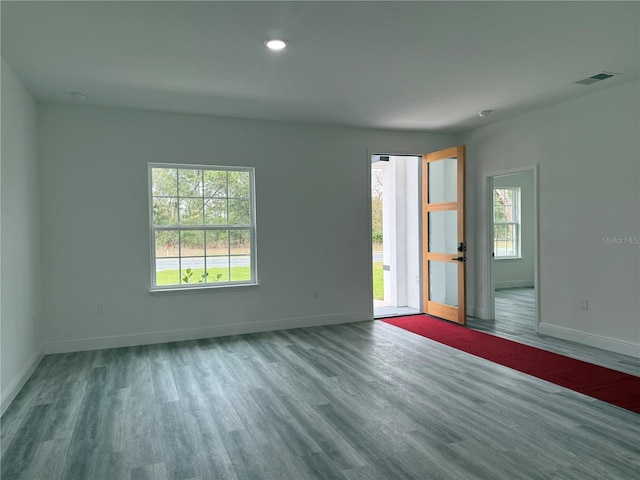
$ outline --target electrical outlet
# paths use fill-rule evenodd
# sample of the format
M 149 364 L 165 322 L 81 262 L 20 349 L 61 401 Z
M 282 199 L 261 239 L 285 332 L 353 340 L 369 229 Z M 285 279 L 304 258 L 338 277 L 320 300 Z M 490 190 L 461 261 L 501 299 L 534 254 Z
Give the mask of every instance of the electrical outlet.
M 581 302 L 581 310 L 586 311 L 588 310 L 588 300 L 586 299 L 582 299 Z
M 105 313 L 105 304 L 99 303 L 101 304 L 97 304 L 97 314 L 102 315 L 106 314 Z

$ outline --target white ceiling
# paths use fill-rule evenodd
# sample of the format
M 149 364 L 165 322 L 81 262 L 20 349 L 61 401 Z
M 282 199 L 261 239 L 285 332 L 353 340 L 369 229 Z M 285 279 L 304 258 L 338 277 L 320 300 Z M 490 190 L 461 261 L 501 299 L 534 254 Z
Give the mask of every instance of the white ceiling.
M 88 95 L 85 104 L 128 107 L 235 117 L 382 128 L 435 130 L 455 132 L 638 79 L 640 58 L 640 2 L 284 2 L 92 2 L 1 2 L 2 54 L 32 94 L 41 101 L 72 102 L 68 91 L 80 91 Z M 262 41 L 275 34 L 291 41 L 288 50 L 275 54 L 265 49 Z M 603 71 L 620 72 L 620 76 L 589 86 L 572 83 Z M 479 110 L 496 110 L 489 119 L 478 118 Z

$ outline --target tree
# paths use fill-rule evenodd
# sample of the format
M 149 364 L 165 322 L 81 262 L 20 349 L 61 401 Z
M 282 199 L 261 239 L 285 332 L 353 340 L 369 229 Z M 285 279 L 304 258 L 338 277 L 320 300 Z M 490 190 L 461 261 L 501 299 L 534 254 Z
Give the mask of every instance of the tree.
M 202 231 L 188 230 L 189 225 L 248 225 L 251 221 L 250 186 L 249 172 L 229 170 L 208 170 L 185 168 L 152 168 L 153 223 L 157 226 L 182 226 L 187 228 L 179 231 L 157 230 L 155 242 L 157 252 L 170 251 L 178 248 L 178 243 L 185 249 L 204 250 L 205 237 Z M 208 249 L 227 253 L 229 246 L 245 252 L 250 243 L 248 230 L 231 229 L 227 231 L 207 232 L 206 244 Z
M 372 228 L 372 241 L 375 243 L 382 243 L 383 239 L 383 170 L 379 168 L 373 168 L 372 171 Z

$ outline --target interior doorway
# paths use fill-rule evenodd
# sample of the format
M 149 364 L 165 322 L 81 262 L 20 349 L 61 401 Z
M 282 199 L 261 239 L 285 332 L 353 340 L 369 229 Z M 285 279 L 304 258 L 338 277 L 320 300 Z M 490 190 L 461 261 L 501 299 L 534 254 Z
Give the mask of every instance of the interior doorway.
M 407 155 L 371 155 L 372 261 L 373 283 L 373 310 L 375 318 L 421 313 L 421 276 L 420 173 L 421 156 Z
M 537 332 L 539 321 L 539 292 L 537 228 L 538 224 L 537 193 L 537 165 L 490 173 L 486 178 L 487 246 L 486 252 L 487 264 L 487 318 L 494 320 L 496 329 L 516 335 Z

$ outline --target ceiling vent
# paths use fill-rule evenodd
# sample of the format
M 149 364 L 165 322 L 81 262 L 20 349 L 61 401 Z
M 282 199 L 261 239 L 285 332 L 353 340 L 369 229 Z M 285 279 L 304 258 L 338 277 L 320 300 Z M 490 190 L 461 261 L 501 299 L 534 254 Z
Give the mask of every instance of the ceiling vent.
M 592 76 L 576 82 L 574 83 L 585 85 L 590 85 L 598 82 L 612 77 L 618 75 L 618 74 L 607 72 L 603 72 L 599 74 L 597 74 Z

